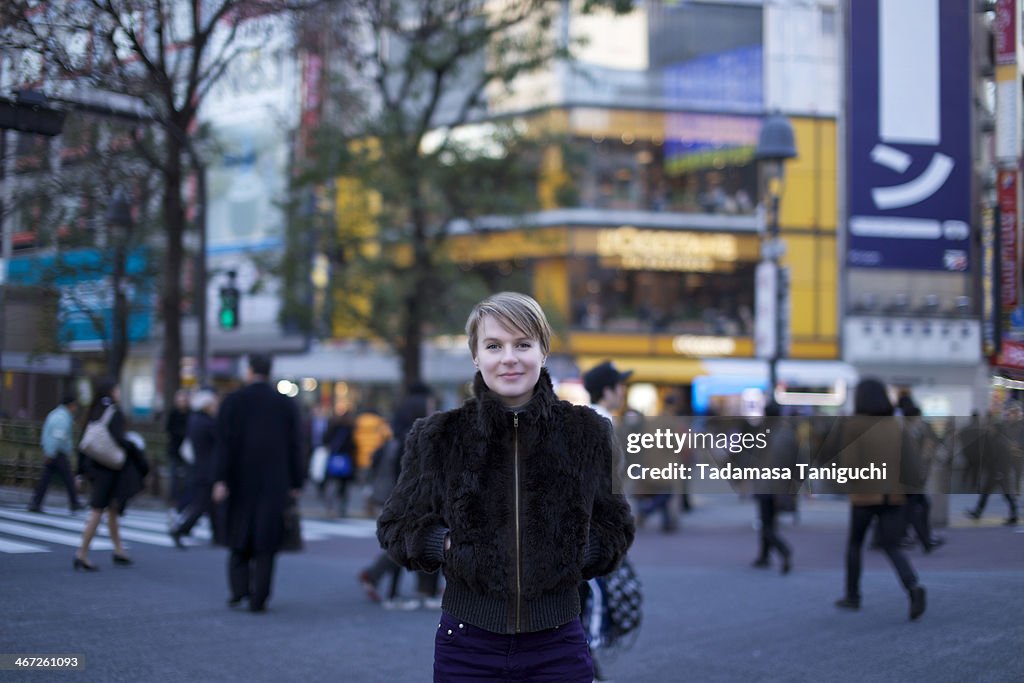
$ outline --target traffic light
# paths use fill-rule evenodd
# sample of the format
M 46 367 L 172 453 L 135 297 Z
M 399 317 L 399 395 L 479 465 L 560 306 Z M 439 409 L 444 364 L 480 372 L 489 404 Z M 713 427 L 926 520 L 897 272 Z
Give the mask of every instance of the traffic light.
M 239 325 L 239 314 L 240 292 L 236 287 L 231 286 L 220 287 L 220 305 L 218 318 L 220 327 L 225 330 L 235 330 Z

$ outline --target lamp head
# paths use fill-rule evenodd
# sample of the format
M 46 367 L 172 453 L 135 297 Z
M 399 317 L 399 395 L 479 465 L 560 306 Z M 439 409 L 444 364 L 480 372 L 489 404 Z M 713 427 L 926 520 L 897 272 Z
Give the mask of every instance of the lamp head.
M 777 163 L 797 156 L 795 145 L 793 128 L 788 118 L 778 113 L 770 115 L 764 120 L 759 134 L 757 147 L 755 151 L 755 159 L 760 162 L 772 161 Z

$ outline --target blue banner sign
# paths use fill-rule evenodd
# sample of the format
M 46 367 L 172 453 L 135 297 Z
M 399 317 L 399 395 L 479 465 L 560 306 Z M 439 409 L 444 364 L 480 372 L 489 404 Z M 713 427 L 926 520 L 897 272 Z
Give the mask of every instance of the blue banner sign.
M 971 148 L 971 3 L 961 0 L 860 0 L 848 3 L 850 20 L 848 66 L 848 233 L 847 264 L 852 267 L 966 272 L 970 264 Z
M 61 343 L 72 349 L 98 348 L 104 340 L 112 338 L 114 293 L 113 284 L 113 265 L 111 253 L 96 249 L 82 249 L 54 254 L 22 256 L 12 259 L 9 265 L 9 277 L 12 284 L 55 287 L 59 291 L 58 334 Z M 135 342 L 149 339 L 153 321 L 153 284 L 146 276 L 147 255 L 144 249 L 133 249 L 125 255 L 125 277 L 123 285 L 128 304 L 127 334 L 130 341 Z

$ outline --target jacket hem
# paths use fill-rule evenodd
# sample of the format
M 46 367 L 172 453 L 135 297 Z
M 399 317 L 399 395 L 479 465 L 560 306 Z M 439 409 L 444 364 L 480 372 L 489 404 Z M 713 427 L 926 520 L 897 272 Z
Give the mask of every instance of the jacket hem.
M 461 620 L 486 631 L 504 634 L 535 632 L 557 627 L 580 617 L 579 589 L 575 586 L 563 590 L 544 594 L 533 599 L 520 601 L 520 628 L 516 629 L 515 597 L 496 597 L 475 593 L 457 579 L 447 577 L 448 581 L 442 600 L 442 610 Z

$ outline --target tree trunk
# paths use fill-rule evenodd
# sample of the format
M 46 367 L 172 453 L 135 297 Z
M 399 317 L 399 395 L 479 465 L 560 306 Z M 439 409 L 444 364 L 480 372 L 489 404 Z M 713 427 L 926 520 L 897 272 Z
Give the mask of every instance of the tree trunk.
M 118 240 L 115 249 L 113 283 L 113 301 L 111 338 L 109 344 L 110 357 L 108 372 L 111 378 L 120 383 L 122 379 L 121 375 L 128 348 L 128 308 L 124 291 L 125 285 L 126 255 L 123 235 L 115 235 L 114 239 Z
M 161 364 L 163 386 L 162 395 L 165 412 L 172 408 L 174 396 L 180 386 L 180 365 L 182 352 L 181 333 L 181 282 L 180 275 L 183 265 L 183 236 L 185 217 L 181 194 L 182 176 L 182 144 L 170 133 L 166 139 L 166 172 L 164 180 L 163 212 L 166 240 L 163 264 L 163 282 L 160 304 L 164 330 Z
M 418 302 L 419 296 L 417 289 L 407 297 L 405 302 L 406 306 L 403 339 L 400 349 L 401 364 L 403 387 L 407 389 L 415 383 L 422 381 L 422 351 L 423 323 L 420 318 L 422 309 Z
M 410 183 L 410 190 L 412 209 L 411 219 L 412 224 L 413 270 L 414 275 L 413 286 L 405 298 L 403 337 L 400 349 L 403 386 L 407 389 L 415 383 L 422 382 L 422 352 L 425 317 L 425 296 L 429 289 L 432 265 L 426 231 L 426 223 L 427 219 L 416 183 Z

